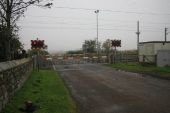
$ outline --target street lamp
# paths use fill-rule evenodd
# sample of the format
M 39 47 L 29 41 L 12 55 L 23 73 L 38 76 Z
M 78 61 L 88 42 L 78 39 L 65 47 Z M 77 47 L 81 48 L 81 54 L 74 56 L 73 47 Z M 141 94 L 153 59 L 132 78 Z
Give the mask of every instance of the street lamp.
M 138 60 L 139 62 L 139 37 L 140 33 L 139 28 L 139 21 L 137 21 L 137 33 L 136 31 L 137 37 L 137 48 Z
M 98 60 L 99 62 L 99 50 L 98 37 L 98 16 L 99 10 L 95 10 L 97 11 L 93 11 L 96 13 L 97 25 L 97 50 Z

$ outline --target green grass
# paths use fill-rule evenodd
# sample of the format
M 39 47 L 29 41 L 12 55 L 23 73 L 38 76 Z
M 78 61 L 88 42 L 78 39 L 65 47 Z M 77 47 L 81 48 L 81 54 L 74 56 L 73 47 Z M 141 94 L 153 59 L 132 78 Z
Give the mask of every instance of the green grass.
M 110 66 L 114 68 L 127 71 L 132 72 L 147 74 L 158 77 L 170 79 L 170 67 L 157 67 L 154 65 L 143 63 L 118 63 L 114 64 L 108 64 L 108 66 Z
M 28 100 L 31 100 L 37 107 L 36 111 L 33 113 L 75 113 L 75 107 L 74 103 L 69 95 L 69 94 L 62 81 L 56 72 L 51 70 L 40 70 L 39 72 L 35 71 L 33 71 L 31 75 L 25 83 L 23 87 L 19 90 L 11 100 L 10 102 L 5 108 L 2 113 L 22 113 L 24 112 L 20 112 L 18 109 L 24 106 L 24 102 Z

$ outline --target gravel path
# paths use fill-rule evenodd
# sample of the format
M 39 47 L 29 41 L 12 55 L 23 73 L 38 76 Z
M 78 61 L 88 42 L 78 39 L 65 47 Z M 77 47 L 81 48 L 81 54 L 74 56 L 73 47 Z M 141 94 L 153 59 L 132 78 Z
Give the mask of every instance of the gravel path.
M 151 76 L 143 76 L 139 74 L 127 72 L 117 71 L 111 68 L 100 65 L 94 64 L 75 64 L 73 65 L 56 65 L 56 67 L 69 90 L 75 101 L 77 106 L 77 112 L 80 113 L 170 113 L 170 81 L 149 77 Z

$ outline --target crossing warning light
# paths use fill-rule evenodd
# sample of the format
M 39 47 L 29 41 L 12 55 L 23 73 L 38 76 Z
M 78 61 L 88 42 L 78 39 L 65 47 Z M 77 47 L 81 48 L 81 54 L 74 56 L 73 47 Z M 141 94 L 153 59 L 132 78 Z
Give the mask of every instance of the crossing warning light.
M 112 47 L 121 47 L 121 40 L 112 40 Z
M 33 49 L 37 49 L 40 48 L 38 49 L 44 48 L 44 44 L 45 46 L 44 41 L 45 40 L 31 40 L 31 48 Z

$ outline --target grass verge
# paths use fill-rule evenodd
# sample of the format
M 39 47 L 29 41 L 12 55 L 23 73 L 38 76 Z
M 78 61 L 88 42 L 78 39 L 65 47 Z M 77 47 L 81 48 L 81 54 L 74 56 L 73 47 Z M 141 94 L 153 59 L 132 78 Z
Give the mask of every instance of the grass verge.
M 107 66 L 113 67 L 113 68 L 127 71 L 132 72 L 146 74 L 156 77 L 167 79 L 170 79 L 170 67 L 157 67 L 154 65 L 142 63 L 137 63 L 138 62 L 134 63 L 121 63 L 111 64 L 107 64 Z
M 24 85 L 15 95 L 7 105 L 2 112 L 3 113 L 24 113 L 20 111 L 19 108 L 23 108 L 24 106 L 25 101 L 29 100 L 33 102 L 34 105 L 35 103 L 36 109 L 34 112 L 35 113 L 75 113 L 75 106 L 66 88 L 65 88 L 63 83 L 56 72 L 52 70 L 40 70 L 39 72 L 34 70 Z

